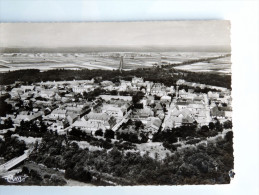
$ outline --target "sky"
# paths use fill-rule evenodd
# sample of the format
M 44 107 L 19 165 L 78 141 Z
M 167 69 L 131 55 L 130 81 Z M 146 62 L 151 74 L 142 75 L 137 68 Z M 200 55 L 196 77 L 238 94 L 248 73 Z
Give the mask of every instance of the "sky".
M 194 47 L 211 46 L 230 46 L 230 22 L 225 20 L 206 20 L 202 21 L 195 21 L 141 22 L 99 22 L 77 23 L 0 23 L 0 43 L 1 47 L 23 47 L 28 48 L 32 47 L 45 48 L 68 47 L 89 47 L 93 46 L 120 47 L 141 47 L 145 46 L 164 47 L 162 46 L 171 47 L 179 46 L 184 47 L 196 46 Z

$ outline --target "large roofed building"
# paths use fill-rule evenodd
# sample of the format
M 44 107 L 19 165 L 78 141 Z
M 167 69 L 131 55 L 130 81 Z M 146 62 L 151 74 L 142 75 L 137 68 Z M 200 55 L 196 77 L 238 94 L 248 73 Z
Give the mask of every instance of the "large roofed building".
M 86 115 L 83 119 L 86 121 L 96 122 L 98 124 L 103 124 L 107 130 L 108 129 L 109 129 L 113 127 L 116 123 L 116 119 L 112 116 L 108 115 L 110 114 L 104 113 L 98 113 L 90 112 L 90 113 Z

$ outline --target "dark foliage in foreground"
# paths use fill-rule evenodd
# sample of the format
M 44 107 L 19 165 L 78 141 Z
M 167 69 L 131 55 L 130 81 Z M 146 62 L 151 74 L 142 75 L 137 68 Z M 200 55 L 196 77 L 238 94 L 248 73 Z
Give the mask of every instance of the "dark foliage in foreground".
M 11 137 L 12 133 L 10 131 L 5 134 L 4 140 L 0 138 L 0 157 L 4 157 L 5 160 L 11 160 L 11 159 L 19 156 L 22 155 L 27 148 L 25 142 L 23 141 L 18 140 L 18 138 L 16 137 Z
M 25 162 L 24 167 L 23 165 L 22 171 L 21 173 L 17 173 L 17 175 L 24 175 L 28 176 L 25 180 L 25 182 L 19 183 L 17 184 L 24 185 L 34 185 L 53 186 L 61 186 L 66 184 L 67 183 L 64 178 L 63 173 L 57 172 L 56 170 L 44 167 L 44 166 L 31 162 Z
M 65 136 L 61 136 L 55 137 L 50 135 L 46 135 L 35 151 L 30 157 L 35 162 L 44 164 L 48 167 L 57 167 L 61 169 L 66 169 L 66 178 L 72 178 L 79 181 L 90 182 L 93 176 L 96 178 L 106 179 L 120 185 L 169 185 L 192 184 L 203 184 L 230 183 L 228 171 L 233 168 L 233 154 L 232 141 L 233 135 L 230 131 L 224 139 L 219 139 L 214 143 L 207 146 L 203 145 L 196 147 L 183 149 L 175 152 L 172 156 L 169 156 L 162 161 L 158 161 L 151 158 L 147 155 L 142 156 L 138 153 L 134 152 L 129 152 L 113 147 L 111 151 L 107 152 L 106 150 L 98 151 L 90 151 L 87 149 L 80 149 L 76 143 L 72 143 L 67 140 Z

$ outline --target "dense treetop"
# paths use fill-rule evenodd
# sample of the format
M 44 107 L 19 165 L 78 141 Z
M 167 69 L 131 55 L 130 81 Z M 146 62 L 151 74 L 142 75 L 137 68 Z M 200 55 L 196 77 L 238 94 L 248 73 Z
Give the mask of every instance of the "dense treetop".
M 133 76 L 141 77 L 145 80 L 163 83 L 167 86 L 175 85 L 178 79 L 185 79 L 186 81 L 222 87 L 225 87 L 231 89 L 231 75 L 221 75 L 213 73 L 197 73 L 193 72 L 183 71 L 176 70 L 172 68 L 161 68 L 157 67 L 155 68 L 141 68 L 133 70 L 127 71 L 122 71 L 122 73 L 118 70 L 105 70 L 97 69 L 91 70 L 87 69 L 79 70 L 70 70 L 60 69 L 50 70 L 42 72 L 37 69 L 33 69 L 12 71 L 5 73 L 0 73 L 0 85 L 6 85 L 14 83 L 16 81 L 23 81 L 29 84 L 37 82 L 54 81 L 59 81 L 84 80 L 89 80 L 98 77 L 102 77 L 102 80 L 109 80 L 117 83 L 120 79 L 127 80 L 131 80 Z

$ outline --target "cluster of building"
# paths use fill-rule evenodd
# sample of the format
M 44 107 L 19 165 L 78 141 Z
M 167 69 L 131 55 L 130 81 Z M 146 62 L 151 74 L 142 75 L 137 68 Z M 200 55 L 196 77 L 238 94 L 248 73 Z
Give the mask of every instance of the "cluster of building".
M 145 133 L 150 139 L 154 133 L 160 130 L 165 130 L 178 127 L 185 125 L 208 125 L 215 117 L 222 120 L 231 119 L 232 112 L 231 105 L 231 91 L 225 88 L 194 83 L 178 80 L 175 86 L 168 87 L 161 83 L 155 83 L 150 81 L 146 81 L 142 78 L 133 77 L 131 81 L 120 80 L 119 84 L 108 81 L 95 82 L 95 80 L 49 82 L 36 83 L 32 85 L 23 85 L 17 82 L 10 86 L 11 90 L 5 93 L 10 96 L 4 101 L 12 106 L 13 113 L 1 118 L 1 123 L 8 119 L 12 120 L 14 125 L 20 125 L 21 121 L 29 121 L 40 120 L 46 124 L 49 130 L 65 133 L 72 128 L 76 128 L 93 135 L 95 131 L 111 129 L 115 131 L 122 131 L 121 125 L 126 123 L 130 118 L 133 121 L 141 121 L 142 127 L 138 133 Z M 206 93 L 196 93 L 192 90 L 179 90 L 179 85 L 184 85 L 192 87 L 210 88 L 215 90 Z M 94 101 L 88 101 L 84 95 L 98 88 L 103 89 L 103 94 L 96 96 Z M 137 103 L 133 103 L 133 95 L 141 91 L 143 95 Z M 117 93 L 115 96 L 108 93 L 115 90 Z M 121 92 L 128 93 L 128 95 L 120 95 Z M 1 95 L 5 95 L 3 88 Z
M 32 85 L 22 85 L 22 83 L 18 82 L 10 86 L 11 90 L 5 93 L 10 96 L 4 101 L 12 106 L 13 113 L 1 118 L 1 124 L 7 119 L 12 119 L 14 126 L 19 126 L 22 121 L 30 121 L 41 120 L 47 125 L 49 130 L 64 132 L 66 127 L 70 126 L 77 120 L 82 116 L 86 114 L 90 110 L 94 103 L 93 102 L 89 102 L 81 98 L 80 101 L 76 101 L 76 95 L 77 93 L 73 91 L 77 87 L 86 86 L 84 85 L 92 84 L 92 90 L 96 89 L 96 85 L 91 81 L 85 80 L 87 81 L 73 81 L 65 82 L 67 81 L 57 82 L 46 82 L 36 83 Z

